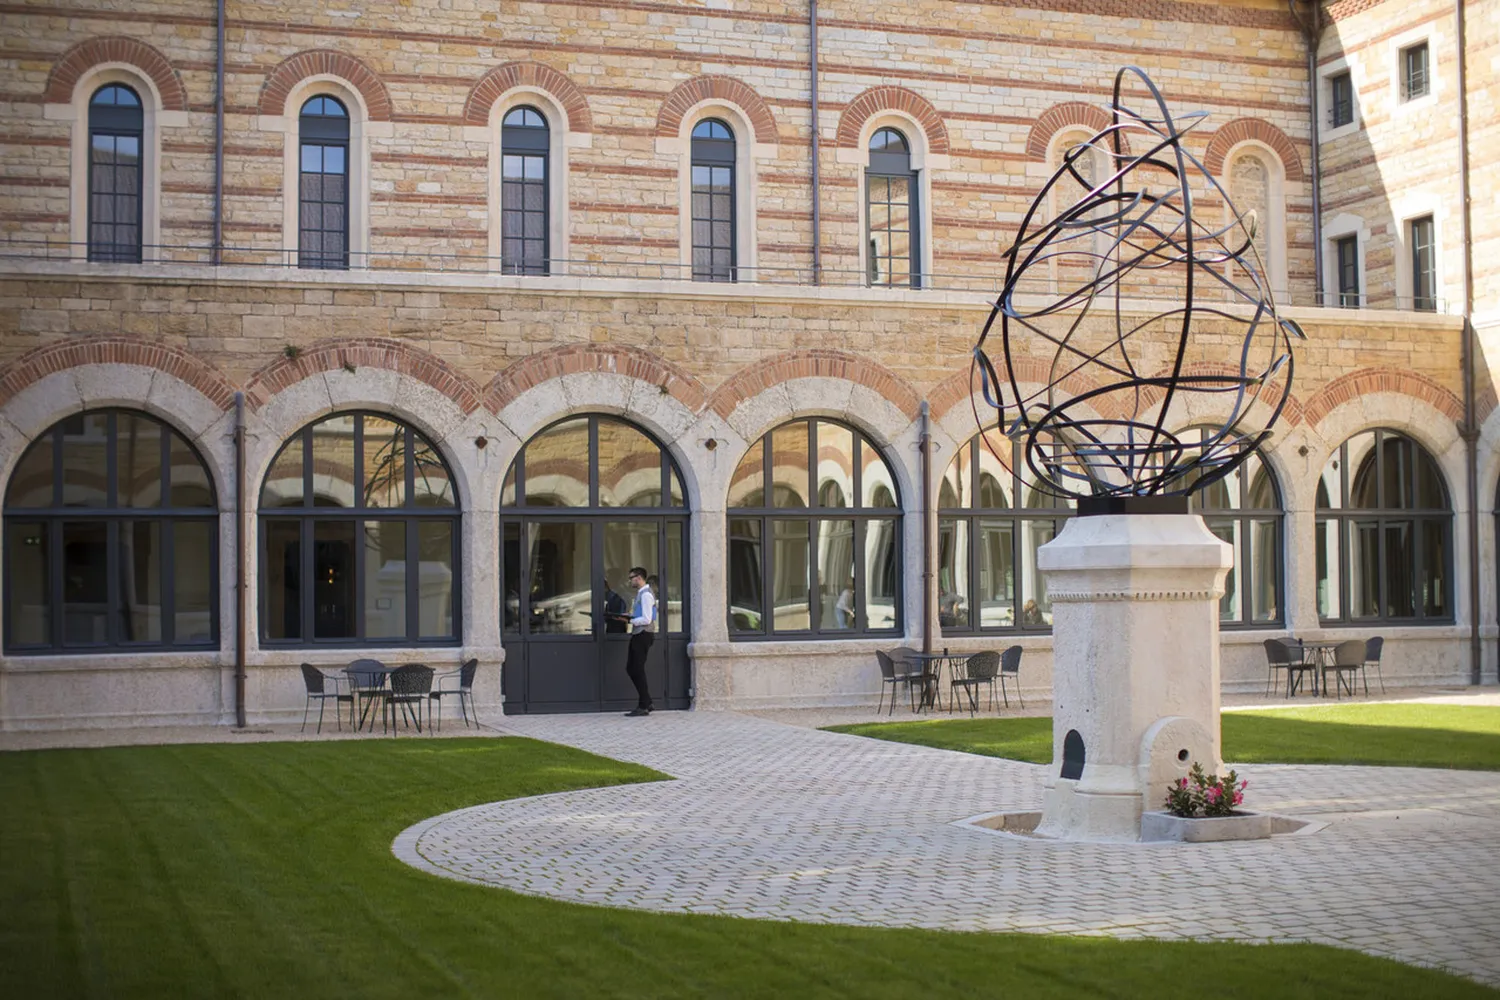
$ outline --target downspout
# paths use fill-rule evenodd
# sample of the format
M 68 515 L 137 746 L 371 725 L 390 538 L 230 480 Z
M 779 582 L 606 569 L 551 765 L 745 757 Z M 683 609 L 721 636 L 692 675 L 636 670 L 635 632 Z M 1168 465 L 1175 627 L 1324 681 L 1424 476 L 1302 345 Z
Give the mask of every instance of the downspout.
M 919 439 L 921 490 L 921 502 L 919 506 L 922 516 L 922 580 L 923 592 L 922 653 L 932 653 L 931 625 L 933 617 L 933 607 L 932 538 L 933 524 L 931 505 L 931 464 L 930 407 L 928 401 L 923 400 L 920 409 L 921 430 Z
M 217 36 L 215 102 L 214 212 L 211 263 L 216 266 L 221 263 L 223 243 L 224 124 L 225 64 L 225 34 L 226 0 L 217 0 Z M 242 717 L 240 724 L 244 725 Z
M 235 540 L 234 553 L 236 589 L 235 688 L 236 726 L 243 729 L 246 725 L 247 568 L 245 553 L 245 477 L 246 473 L 244 399 L 244 392 L 235 392 L 235 399 Z
M 810 33 L 809 52 L 811 145 L 811 195 L 812 283 L 818 286 L 821 282 L 820 201 L 820 138 L 818 80 L 819 76 L 818 57 L 818 15 L 817 0 L 809 0 L 809 29 Z
M 1315 305 L 1324 305 L 1324 275 L 1321 206 L 1321 176 L 1319 130 L 1319 91 L 1317 73 L 1317 51 L 1322 29 L 1321 10 L 1317 3 L 1308 3 L 1308 16 L 1304 17 L 1297 12 L 1297 0 L 1287 0 L 1293 16 L 1299 23 L 1306 43 L 1309 80 L 1309 103 L 1312 239 L 1314 253 Z M 1290 289 L 1286 294 L 1290 302 Z
M 1478 447 L 1479 429 L 1477 422 L 1475 391 L 1476 376 L 1475 333 L 1472 323 L 1473 295 L 1472 213 L 1470 196 L 1466 52 L 1466 26 L 1464 0 L 1455 0 L 1459 113 L 1458 124 L 1460 200 L 1463 225 L 1464 296 L 1462 310 L 1463 324 L 1461 350 L 1464 400 L 1464 438 L 1467 466 L 1469 546 L 1468 550 L 1471 683 L 1478 685 L 1482 678 L 1482 646 L 1480 636 L 1480 596 Z

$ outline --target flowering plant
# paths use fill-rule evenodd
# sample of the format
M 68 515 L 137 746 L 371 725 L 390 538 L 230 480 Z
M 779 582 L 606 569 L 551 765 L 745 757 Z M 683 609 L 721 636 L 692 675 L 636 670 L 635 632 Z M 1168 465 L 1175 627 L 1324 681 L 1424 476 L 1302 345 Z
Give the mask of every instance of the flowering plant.
M 1206 775 L 1200 763 L 1195 762 L 1189 775 L 1168 786 L 1164 808 L 1173 815 L 1185 818 L 1204 817 L 1220 817 L 1232 815 L 1235 808 L 1243 803 L 1244 789 L 1248 787 L 1248 780 L 1240 780 L 1232 769 L 1224 776 Z

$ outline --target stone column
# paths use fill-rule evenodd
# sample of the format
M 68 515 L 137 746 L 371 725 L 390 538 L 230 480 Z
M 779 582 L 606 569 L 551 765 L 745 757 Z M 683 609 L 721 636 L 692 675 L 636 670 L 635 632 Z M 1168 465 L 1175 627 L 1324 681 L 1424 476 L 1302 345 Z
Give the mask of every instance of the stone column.
M 1168 784 L 1197 761 L 1210 773 L 1219 769 L 1220 666 L 1218 604 L 1233 557 L 1232 548 L 1212 534 L 1197 515 L 1182 513 L 1114 513 L 1073 517 L 1056 539 L 1040 548 L 1039 559 L 1053 608 L 1054 682 L 1054 770 L 1047 787 L 1039 835 L 1075 840 L 1138 840 L 1142 810 L 1158 808 Z

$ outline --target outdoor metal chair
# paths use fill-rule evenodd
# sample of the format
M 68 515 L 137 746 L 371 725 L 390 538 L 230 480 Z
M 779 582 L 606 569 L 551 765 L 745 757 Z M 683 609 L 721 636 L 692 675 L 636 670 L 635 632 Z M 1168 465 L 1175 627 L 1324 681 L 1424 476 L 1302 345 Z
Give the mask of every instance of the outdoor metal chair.
M 472 688 L 478 665 L 478 659 L 468 659 L 458 670 L 448 672 L 438 676 L 436 686 L 430 691 L 429 719 L 431 719 L 433 705 L 437 707 L 437 718 L 436 727 L 440 732 L 442 716 L 442 699 L 457 696 L 466 728 L 469 727 L 469 707 L 472 700 Z M 478 726 L 477 711 L 474 712 L 474 725 Z
M 983 651 L 972 655 L 964 662 L 963 676 L 954 676 L 950 683 L 950 714 L 957 699 L 957 688 L 962 687 L 967 695 L 972 715 L 978 710 L 978 689 L 980 685 L 989 685 L 989 709 L 994 710 L 993 699 L 996 679 L 1001 665 L 1001 655 L 994 651 Z
M 340 678 L 327 676 L 311 664 L 302 663 L 301 668 L 306 690 L 306 701 L 301 731 L 304 732 L 313 700 L 318 701 L 320 710 L 316 732 L 320 733 L 327 699 L 335 701 L 335 717 L 341 731 L 341 702 L 348 702 L 351 707 L 351 726 L 353 722 L 353 693 L 344 693 L 339 690 Z M 328 690 L 330 683 L 334 690 Z
M 1000 657 L 999 680 L 1004 705 L 1008 708 L 1008 696 L 1006 690 L 1007 678 L 1012 679 L 1016 685 L 1018 701 L 1023 710 L 1025 706 L 1019 682 L 1019 667 L 1024 648 L 1019 645 L 1013 645 L 1005 650 Z
M 1268 668 L 1268 674 L 1266 690 L 1266 697 L 1271 693 L 1273 686 L 1279 686 L 1276 675 L 1279 670 L 1289 670 L 1288 654 L 1285 643 L 1278 639 L 1267 639 L 1263 642 Z M 1290 689 L 1290 675 L 1287 682 L 1288 691 Z
M 1347 690 L 1353 697 L 1355 692 L 1352 683 L 1352 675 L 1364 668 L 1366 653 L 1366 645 L 1364 641 L 1355 639 L 1340 643 L 1334 648 L 1331 662 L 1326 662 L 1321 666 L 1322 680 L 1322 690 L 1326 695 L 1327 675 L 1331 672 L 1335 674 L 1336 697 L 1341 698 L 1343 690 Z M 1349 680 L 1345 679 L 1345 673 L 1350 675 Z
M 1316 685 L 1317 673 L 1317 664 L 1307 662 L 1304 648 L 1301 642 L 1294 640 L 1266 639 L 1263 644 L 1266 651 L 1268 666 L 1268 677 L 1267 696 L 1270 692 L 1272 681 L 1277 670 L 1287 670 L 1286 697 L 1290 698 L 1299 689 L 1306 674 L 1312 673 Z
M 358 722 L 355 729 L 363 728 L 368 713 L 374 703 L 381 700 L 386 686 L 388 671 L 381 661 L 368 658 L 353 660 L 345 670 L 351 689 L 351 695 L 358 707 Z M 373 731 L 373 719 L 370 725 Z
M 921 675 L 912 673 L 903 648 L 888 652 L 877 650 L 876 655 L 882 679 L 880 698 L 877 704 L 877 714 L 884 701 L 886 686 L 890 685 L 891 701 L 888 715 L 893 713 L 897 686 L 903 684 L 907 685 L 913 711 L 915 710 L 915 697 L 913 684 L 921 679 Z
M 422 731 L 421 717 L 423 704 L 430 704 L 430 697 L 435 671 L 430 667 L 420 664 L 406 664 L 391 672 L 389 687 L 383 691 L 382 708 L 382 722 L 383 732 L 388 715 L 393 736 L 397 731 L 396 709 L 399 705 L 404 717 L 413 721 L 418 732 Z
M 1361 673 L 1364 684 L 1365 693 L 1369 694 L 1368 683 L 1368 668 L 1373 665 L 1377 671 L 1377 677 L 1379 681 L 1382 694 L 1385 693 L 1381 663 L 1381 657 L 1383 650 L 1383 637 L 1377 636 L 1366 640 L 1366 647 L 1363 667 Z

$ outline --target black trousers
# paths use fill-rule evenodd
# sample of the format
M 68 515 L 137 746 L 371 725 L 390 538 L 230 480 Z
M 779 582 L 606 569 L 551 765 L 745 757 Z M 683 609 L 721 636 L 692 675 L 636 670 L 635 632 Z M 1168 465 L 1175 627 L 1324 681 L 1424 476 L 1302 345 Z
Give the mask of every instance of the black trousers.
M 632 634 L 629 643 L 626 670 L 628 676 L 636 688 L 638 695 L 638 708 L 650 710 L 653 706 L 649 692 L 645 670 L 646 661 L 654 640 L 654 632 L 643 631 Z

